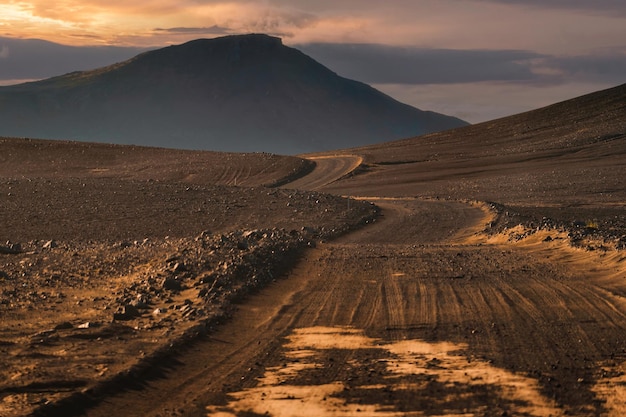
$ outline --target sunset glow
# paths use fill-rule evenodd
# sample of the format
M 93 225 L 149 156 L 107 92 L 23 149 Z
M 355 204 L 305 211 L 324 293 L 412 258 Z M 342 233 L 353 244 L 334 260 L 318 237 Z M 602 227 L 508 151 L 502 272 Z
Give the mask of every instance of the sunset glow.
M 280 36 L 292 43 L 315 42 L 372 42 L 401 45 L 456 48 L 499 48 L 530 49 L 543 52 L 558 50 L 562 53 L 605 46 L 613 46 L 626 36 L 623 21 L 619 14 L 602 13 L 599 7 L 593 12 L 552 7 L 522 7 L 513 1 L 504 5 L 493 1 L 424 0 L 417 2 L 401 1 L 386 5 L 371 1 L 316 2 L 304 1 L 202 1 L 146 0 L 137 2 L 92 0 L 65 0 L 54 2 L 43 0 L 9 1 L 0 6 L 0 36 L 19 38 L 39 38 L 72 45 L 107 44 L 157 46 L 200 37 L 213 37 L 226 34 L 258 32 Z
M 459 110 L 454 115 L 478 121 L 543 104 L 623 83 L 626 70 L 626 3 L 613 0 L 532 1 L 528 0 L 397 0 L 393 2 L 370 0 L 315 1 L 311 0 L 139 0 L 131 3 L 126 0 L 9 0 L 0 6 L 0 84 L 33 78 L 26 67 L 24 74 L 2 74 L 2 63 L 13 56 L 13 52 L 1 39 L 40 39 L 71 46 L 115 46 L 153 48 L 182 43 L 193 39 L 252 33 L 262 33 L 280 37 L 286 45 L 298 48 L 313 44 L 336 45 L 349 53 L 352 45 L 374 45 L 383 55 L 373 56 L 334 55 L 334 60 L 324 61 L 322 55 L 311 56 L 347 77 L 366 82 L 417 107 L 428 102 L 434 111 L 460 107 L 467 96 L 494 97 L 496 101 L 489 108 L 503 108 L 497 113 L 477 114 L 478 104 Z M 361 69 L 378 64 L 391 58 L 380 70 L 402 69 L 415 75 L 399 83 L 391 77 L 363 77 Z M 525 97 L 542 96 L 541 100 L 515 107 L 497 101 L 502 90 L 515 91 Z M 431 61 L 427 50 L 452 51 L 454 64 L 443 52 L 439 60 Z M 392 48 L 392 57 L 378 46 Z M 445 81 L 438 80 L 431 74 L 444 74 Z M 466 61 L 456 55 L 467 50 Z M 515 54 L 526 55 L 520 60 L 512 59 Z M 510 58 L 490 60 L 502 54 Z M 464 96 L 455 96 L 454 91 L 464 91 Z M 347 71 L 341 68 L 340 61 L 346 62 Z M 471 76 L 462 73 L 467 69 Z

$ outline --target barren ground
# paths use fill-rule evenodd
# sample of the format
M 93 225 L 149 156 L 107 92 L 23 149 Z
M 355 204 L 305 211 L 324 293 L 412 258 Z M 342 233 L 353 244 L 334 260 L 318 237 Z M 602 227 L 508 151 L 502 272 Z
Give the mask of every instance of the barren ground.
M 309 156 L 316 164 L 262 154 L 223 157 L 217 154 L 148 150 L 37 142 L 3 141 L 0 190 L 3 240 L 0 256 L 0 414 L 8 416 L 261 416 L 403 416 L 444 415 L 621 416 L 626 414 L 626 231 L 624 173 L 626 149 L 624 117 L 625 87 L 604 95 L 454 132 L 331 154 Z
M 373 225 L 308 251 L 291 273 L 238 305 L 231 321 L 153 367 L 149 374 L 130 379 L 122 390 L 86 409 L 80 406 L 76 415 L 103 416 L 131 409 L 130 415 L 282 415 L 352 415 L 359 411 L 366 415 L 620 415 L 624 412 L 622 376 L 626 359 L 623 260 L 570 248 L 558 235 L 549 245 L 536 236 L 514 243 L 502 235 L 491 237 L 475 233 L 492 218 L 484 206 L 465 203 L 404 199 L 378 201 L 384 215 Z
M 0 311 L 2 323 L 0 330 L 0 416 L 26 415 L 64 401 L 75 402 L 80 393 L 103 392 L 128 383 L 128 372 L 141 373 L 170 354 L 172 347 L 183 344 L 232 315 L 231 303 L 280 276 L 298 259 L 304 249 L 318 240 L 339 235 L 376 217 L 375 206 L 322 193 L 263 187 L 260 183 L 278 184 L 310 170 L 309 163 L 295 158 L 262 154 L 236 155 L 85 144 L 3 139 L 1 178 Z

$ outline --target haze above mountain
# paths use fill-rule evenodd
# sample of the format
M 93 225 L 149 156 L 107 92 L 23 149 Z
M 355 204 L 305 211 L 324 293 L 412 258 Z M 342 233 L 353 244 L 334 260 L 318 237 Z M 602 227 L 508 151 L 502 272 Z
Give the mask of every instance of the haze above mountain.
M 0 135 L 104 142 L 225 151 L 259 151 L 290 154 L 359 146 L 449 129 L 468 124 L 460 119 L 417 109 L 399 102 L 365 84 L 343 78 L 297 50 L 283 45 L 280 39 L 264 35 L 240 35 L 207 40 L 199 40 L 144 53 L 124 62 L 95 70 L 72 73 L 36 82 L 0 88 Z

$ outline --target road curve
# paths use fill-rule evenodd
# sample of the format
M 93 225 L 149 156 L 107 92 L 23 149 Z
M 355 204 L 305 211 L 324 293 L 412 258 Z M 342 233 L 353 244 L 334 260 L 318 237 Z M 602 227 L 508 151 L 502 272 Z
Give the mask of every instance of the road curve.
M 306 158 L 316 162 L 316 168 L 309 174 L 285 185 L 281 188 L 311 190 L 316 190 L 337 180 L 355 170 L 362 162 L 362 157 L 354 155 L 346 155 L 336 156 L 332 156 L 310 157 Z

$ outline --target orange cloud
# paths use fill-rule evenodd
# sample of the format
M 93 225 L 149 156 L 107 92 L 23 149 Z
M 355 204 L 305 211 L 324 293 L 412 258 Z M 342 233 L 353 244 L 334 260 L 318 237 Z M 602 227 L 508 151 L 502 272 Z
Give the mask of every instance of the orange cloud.
M 82 43 L 88 40 L 98 39 L 107 43 L 130 42 L 154 44 L 166 37 L 167 33 L 155 31 L 154 28 L 206 28 L 217 26 L 228 28 L 236 33 L 251 32 L 258 32 L 288 35 L 296 30 L 311 26 L 317 19 L 313 14 L 285 7 L 276 8 L 259 1 L 210 1 L 200 2 L 193 0 L 182 1 L 168 0 L 148 0 L 133 2 L 125 0 L 59 0 L 55 2 L 44 0 L 28 0 L 20 1 L 12 0 L 8 3 L 0 6 L 0 34 L 16 37 L 27 37 L 40 36 L 46 39 L 64 43 Z M 178 39 L 182 33 L 170 33 L 172 39 Z
M 224 33 L 240 33 L 259 32 L 282 36 L 286 43 L 327 42 L 366 42 L 446 48 L 500 48 L 567 53 L 584 47 L 588 50 L 603 46 L 619 46 L 626 37 L 622 14 L 584 13 L 577 7 L 525 7 L 523 1 L 459 0 L 396 0 L 389 2 L 374 0 L 149 0 L 5 0 L 0 6 L 0 36 L 19 37 L 37 37 L 68 44 L 88 44 L 101 43 L 146 46 L 155 46 L 181 42 L 200 36 L 216 36 L 221 33 L 203 29 L 217 27 L 225 29 Z M 186 28 L 194 30 L 167 31 L 158 29 Z M 605 0 L 600 4 L 618 4 L 611 0 Z M 567 4 L 553 0 L 553 4 Z

